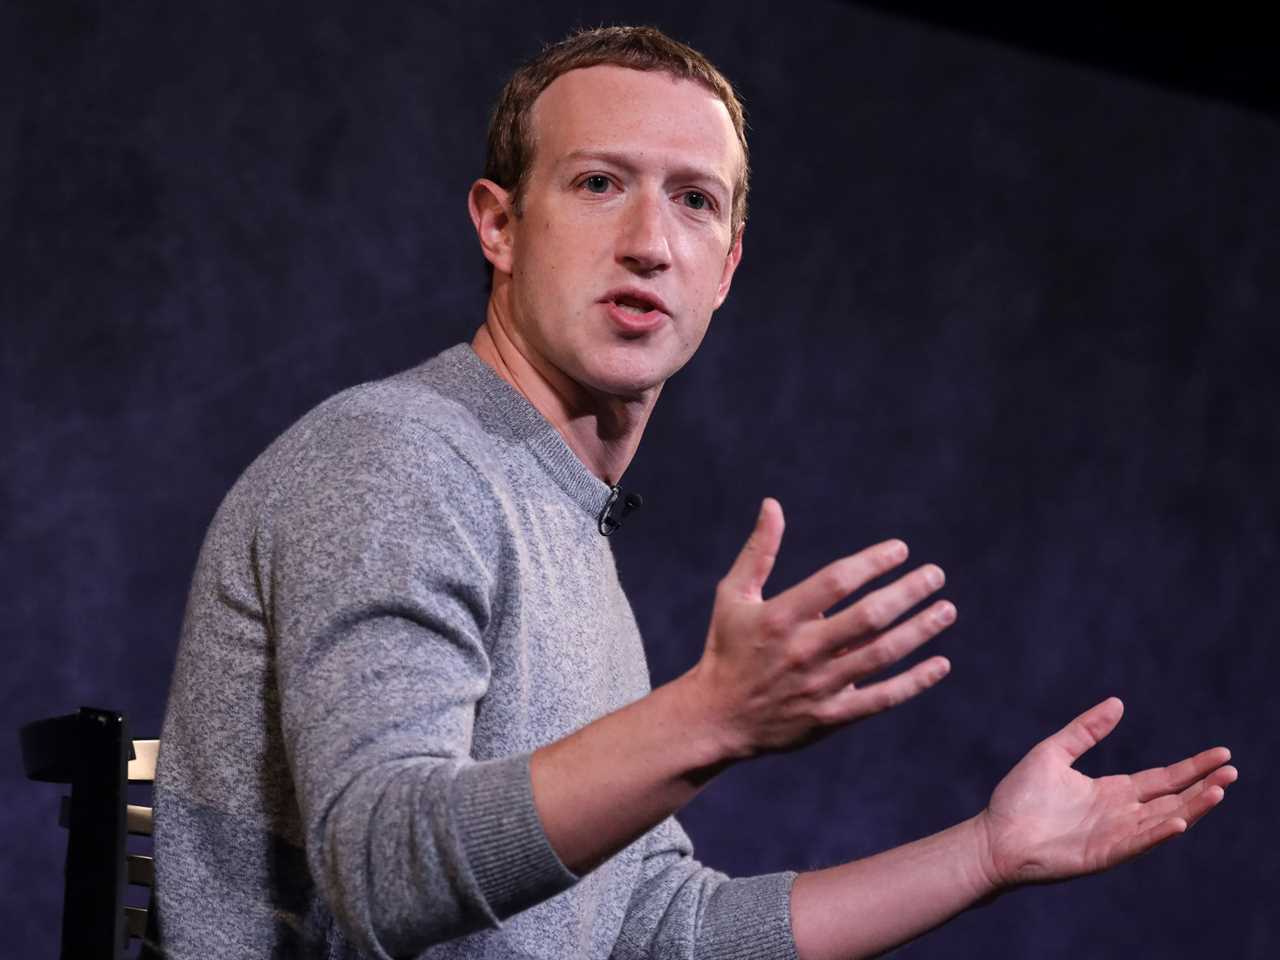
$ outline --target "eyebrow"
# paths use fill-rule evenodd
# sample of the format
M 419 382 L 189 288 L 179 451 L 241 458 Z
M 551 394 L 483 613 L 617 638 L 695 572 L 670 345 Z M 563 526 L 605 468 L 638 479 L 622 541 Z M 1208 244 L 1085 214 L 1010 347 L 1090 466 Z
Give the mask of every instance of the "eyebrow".
M 636 164 L 624 153 L 606 150 L 578 149 L 566 155 L 557 163 L 557 167 L 586 160 L 600 161 L 633 173 L 638 169 Z M 708 169 L 690 165 L 684 165 L 675 167 L 671 175 L 679 179 L 687 178 L 697 181 L 704 181 L 714 185 L 723 193 L 724 198 L 732 197 L 732 187 L 718 175 Z

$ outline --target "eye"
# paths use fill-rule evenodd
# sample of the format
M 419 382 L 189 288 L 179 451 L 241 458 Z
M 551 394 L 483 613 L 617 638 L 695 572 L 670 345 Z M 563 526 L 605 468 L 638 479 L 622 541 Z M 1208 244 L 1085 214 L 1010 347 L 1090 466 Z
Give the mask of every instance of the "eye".
M 704 193 L 697 191 L 691 191 L 683 195 L 685 203 L 689 208 L 696 210 L 706 210 L 711 208 L 712 203 L 709 197 Z
M 591 193 L 600 194 L 606 193 L 609 187 L 609 182 L 608 178 L 602 175 L 591 175 L 584 180 L 582 185 Z

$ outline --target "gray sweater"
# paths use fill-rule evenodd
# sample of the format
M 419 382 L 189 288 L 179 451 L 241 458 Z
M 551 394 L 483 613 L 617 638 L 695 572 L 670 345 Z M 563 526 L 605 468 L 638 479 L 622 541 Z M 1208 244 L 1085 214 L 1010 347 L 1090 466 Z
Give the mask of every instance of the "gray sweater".
M 189 599 L 163 730 L 156 790 L 157 895 L 161 943 L 169 958 L 356 957 L 795 957 L 789 919 L 790 873 L 732 880 L 696 862 L 681 826 L 669 818 L 585 877 L 570 873 L 547 842 L 531 798 L 530 752 L 646 694 L 650 682 L 638 630 L 596 518 L 609 493 L 532 407 L 462 344 L 403 374 L 345 391 L 303 417 L 251 465 L 220 506 L 202 548 Z

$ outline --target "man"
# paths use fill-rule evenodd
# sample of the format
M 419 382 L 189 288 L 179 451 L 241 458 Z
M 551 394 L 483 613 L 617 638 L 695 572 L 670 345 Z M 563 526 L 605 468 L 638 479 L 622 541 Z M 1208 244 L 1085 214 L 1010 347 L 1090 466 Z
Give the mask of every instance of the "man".
M 1104 869 L 1179 833 L 1219 802 L 1235 773 L 1223 748 L 1132 776 L 1089 780 L 1070 764 L 1118 723 L 1121 704 L 1106 700 L 1040 744 L 1002 781 L 984 812 L 933 837 L 831 870 L 731 880 L 698 864 L 673 814 L 728 765 L 770 751 L 792 748 L 915 696 L 947 675 L 948 661 L 936 656 L 884 680 L 869 681 L 953 623 L 956 610 L 944 600 L 897 621 L 942 586 L 942 570 L 925 564 L 829 617 L 823 612 L 906 560 L 906 545 L 890 540 L 841 559 L 766 601 L 762 594 L 783 534 L 781 506 L 765 499 L 748 542 L 719 586 L 703 658 L 685 676 L 651 692 L 635 622 L 618 583 L 606 538 L 612 500 L 663 385 L 695 352 L 741 261 L 748 169 L 741 109 L 729 85 L 700 55 L 651 29 L 613 28 L 583 33 L 545 51 L 509 83 L 492 121 L 487 176 L 472 185 L 468 206 L 493 279 L 487 315 L 474 340 L 403 374 L 340 394 L 303 418 L 249 468 L 218 511 L 198 563 L 163 734 L 156 796 L 160 936 L 170 956 L 849 957 L 884 951 L 1006 888 Z

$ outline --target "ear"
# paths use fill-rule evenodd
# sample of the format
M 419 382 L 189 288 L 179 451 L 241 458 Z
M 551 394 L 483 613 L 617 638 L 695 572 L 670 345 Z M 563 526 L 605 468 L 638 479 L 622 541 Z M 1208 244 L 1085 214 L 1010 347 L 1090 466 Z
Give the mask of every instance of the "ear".
M 745 231 L 745 223 L 740 230 L 726 258 L 713 309 L 718 309 L 727 297 L 734 274 L 741 259 L 743 250 L 743 235 Z
M 512 252 L 513 240 L 511 228 L 514 220 L 509 192 L 489 179 L 480 179 L 474 182 L 468 194 L 468 209 L 484 256 L 493 266 L 495 270 L 511 274 L 513 259 Z

